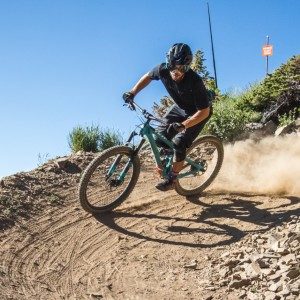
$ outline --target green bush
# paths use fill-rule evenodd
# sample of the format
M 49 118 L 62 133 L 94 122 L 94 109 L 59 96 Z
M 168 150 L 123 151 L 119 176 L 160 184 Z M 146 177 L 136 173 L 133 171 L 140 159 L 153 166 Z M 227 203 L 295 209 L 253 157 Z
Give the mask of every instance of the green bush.
M 268 76 L 261 82 L 250 86 L 241 93 L 237 95 L 222 95 L 214 104 L 214 113 L 210 120 L 206 125 L 205 132 L 214 134 L 227 141 L 231 141 L 244 130 L 246 124 L 250 122 L 257 122 L 261 119 L 263 111 L 278 100 L 282 94 L 294 87 L 296 83 L 300 84 L 300 55 L 292 57 L 286 64 L 284 64 L 273 73 Z M 281 116 L 279 120 L 281 125 L 285 125 L 291 123 L 295 118 L 297 114 L 297 111 L 293 110 L 291 112 L 285 115 Z
M 300 112 L 300 108 L 295 108 L 291 110 L 286 114 L 282 114 L 284 115 L 279 116 L 279 126 L 282 126 L 289 125 L 294 122 L 297 118 L 297 116 Z
M 300 83 L 300 55 L 292 57 L 286 64 L 283 64 L 271 74 L 268 75 L 262 82 L 251 85 L 248 88 L 238 95 L 234 96 L 236 103 L 236 107 L 241 110 L 245 110 L 249 112 L 255 111 L 261 114 L 264 110 L 268 108 L 278 100 L 282 94 L 289 90 L 294 86 Z
M 255 121 L 258 117 L 256 113 L 250 110 L 243 110 L 238 107 L 235 97 L 223 97 L 214 103 L 213 108 L 213 114 L 206 126 L 203 133 L 208 133 L 213 134 L 219 137 L 224 140 L 228 141 L 232 141 L 236 136 L 243 132 L 244 128 L 247 123 Z
M 255 86 L 249 91 L 248 100 L 245 99 L 244 100 L 249 102 L 249 106 L 254 109 L 260 111 L 265 109 L 271 105 L 272 103 L 276 102 L 280 95 L 289 90 L 293 86 L 300 83 L 300 55 L 292 57 L 287 63 L 282 65 L 271 74 L 266 77 L 260 84 Z
M 231 97 L 235 98 L 236 106 L 238 109 L 243 110 L 252 111 L 256 110 L 256 107 L 252 103 L 254 95 L 253 95 L 256 90 L 258 89 L 259 85 L 258 83 L 254 83 L 256 84 L 252 84 L 245 88 L 242 92 L 237 94 Z
M 123 140 L 121 134 L 118 132 L 107 129 L 100 132 L 99 140 L 98 145 L 98 150 L 102 151 L 113 146 L 123 144 Z
M 71 132 L 69 135 L 69 145 L 73 153 L 82 150 L 80 151 L 93 152 L 97 152 L 98 150 L 98 143 L 100 136 L 100 131 L 98 126 L 93 126 L 89 127 L 88 126 L 84 128 L 80 126 L 75 127 Z
M 2 214 L 5 218 L 13 218 L 19 212 L 20 212 L 25 205 L 26 204 L 22 203 L 15 199 L 11 197 L 4 196 L 0 196 L 0 219 Z
M 122 138 L 119 132 L 115 132 L 108 129 L 104 130 L 100 130 L 98 126 L 92 126 L 83 127 L 79 126 L 75 127 L 69 134 L 68 140 L 69 146 L 73 152 L 81 151 L 90 152 L 95 152 L 102 151 L 108 148 L 113 146 L 122 144 Z

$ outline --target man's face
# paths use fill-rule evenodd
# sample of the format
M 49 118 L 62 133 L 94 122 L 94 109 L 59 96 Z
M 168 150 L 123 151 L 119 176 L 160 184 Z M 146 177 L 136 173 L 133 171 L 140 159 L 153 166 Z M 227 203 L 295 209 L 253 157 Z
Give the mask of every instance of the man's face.
M 186 72 L 188 68 L 187 66 L 179 65 L 178 66 L 174 66 L 170 71 L 171 78 L 176 82 L 177 82 L 181 81 L 184 77 L 185 73 Z

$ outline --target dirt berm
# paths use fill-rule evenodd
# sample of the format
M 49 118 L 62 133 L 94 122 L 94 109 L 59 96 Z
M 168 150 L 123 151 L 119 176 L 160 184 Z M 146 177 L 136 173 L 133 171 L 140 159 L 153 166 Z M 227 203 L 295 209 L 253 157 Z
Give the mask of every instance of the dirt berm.
M 245 141 L 226 146 L 224 162 L 221 172 L 214 184 L 201 196 L 190 198 L 180 196 L 174 191 L 163 193 L 154 189 L 156 177 L 151 169 L 143 168 L 137 185 L 130 197 L 114 212 L 97 217 L 86 214 L 80 206 L 76 194 L 80 171 L 93 156 L 89 154 L 79 154 L 59 160 L 54 160 L 30 172 L 2 178 L 0 192 L 1 201 L 0 270 L 0 299 L 207 299 L 295 299 L 299 299 L 300 237 L 299 227 L 300 203 L 300 138 L 296 135 L 264 139 L 259 142 Z

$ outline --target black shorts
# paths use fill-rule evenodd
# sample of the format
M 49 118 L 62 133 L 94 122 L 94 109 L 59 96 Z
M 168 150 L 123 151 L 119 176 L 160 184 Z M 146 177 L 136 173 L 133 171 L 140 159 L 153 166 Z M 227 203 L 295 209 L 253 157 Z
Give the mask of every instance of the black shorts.
M 186 149 L 190 147 L 195 139 L 196 139 L 207 122 L 212 114 L 212 108 L 210 108 L 210 114 L 206 119 L 199 123 L 179 133 L 174 136 L 170 136 L 167 132 L 167 126 L 161 126 L 159 130 L 164 136 L 170 140 L 173 139 L 175 147 L 175 160 L 180 161 L 184 160 L 186 156 Z M 165 114 L 163 118 L 166 123 L 169 124 L 176 122 L 180 123 L 188 119 L 189 115 L 186 114 L 185 111 L 180 108 L 175 104 L 169 108 L 169 109 Z

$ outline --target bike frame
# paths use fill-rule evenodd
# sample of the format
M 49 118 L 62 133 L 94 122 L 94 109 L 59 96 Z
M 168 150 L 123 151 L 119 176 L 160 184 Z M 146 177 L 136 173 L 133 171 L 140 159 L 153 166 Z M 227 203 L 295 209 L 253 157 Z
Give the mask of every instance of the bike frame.
M 149 143 L 154 156 L 155 161 L 158 166 L 163 167 L 163 172 L 162 177 L 166 177 L 172 168 L 173 162 L 173 154 L 167 156 L 167 163 L 163 166 L 159 151 L 157 146 L 155 140 L 159 140 L 165 144 L 174 152 L 175 148 L 173 142 L 169 140 L 164 136 L 156 131 L 149 123 L 148 119 L 144 124 L 140 132 L 141 137 L 146 137 Z M 205 171 L 203 165 L 198 163 L 187 157 L 186 156 L 185 160 L 188 164 L 194 167 L 197 172 L 201 171 L 201 172 Z M 182 178 L 190 175 L 194 175 L 196 173 L 193 171 L 189 171 L 182 173 L 178 174 L 177 178 Z M 143 139 L 141 142 L 142 143 Z
M 133 147 L 133 157 L 138 154 L 138 153 L 147 139 L 149 143 L 154 156 L 155 161 L 157 165 L 162 168 L 162 175 L 165 179 L 169 173 L 172 169 L 173 161 L 173 154 L 166 155 L 166 164 L 163 164 L 160 156 L 160 152 L 156 144 L 155 140 L 159 140 L 168 146 L 170 150 L 174 153 L 175 148 L 174 143 L 158 132 L 150 125 L 152 115 L 143 110 L 135 103 L 134 103 L 143 113 L 147 120 L 143 124 L 139 133 L 133 131 L 124 145 L 129 145 L 134 136 L 139 135 L 143 138 L 142 139 L 137 147 Z M 185 161 L 190 165 L 194 167 L 194 171 L 189 171 L 182 173 L 178 174 L 177 178 L 179 179 L 190 175 L 194 175 L 198 172 L 204 172 L 205 170 L 204 166 L 200 163 L 194 161 L 186 156 Z M 132 164 L 132 158 L 130 158 L 119 175 L 117 180 L 121 182 L 123 181 L 128 171 Z M 107 174 L 107 179 L 115 172 L 116 168 L 122 157 L 123 156 L 119 154 L 111 166 Z

